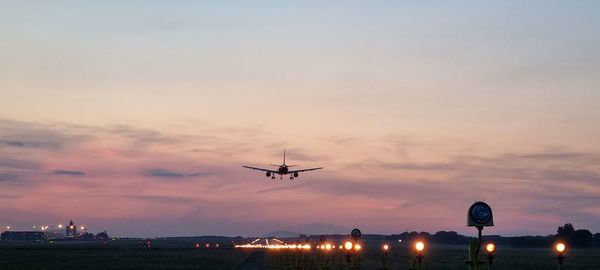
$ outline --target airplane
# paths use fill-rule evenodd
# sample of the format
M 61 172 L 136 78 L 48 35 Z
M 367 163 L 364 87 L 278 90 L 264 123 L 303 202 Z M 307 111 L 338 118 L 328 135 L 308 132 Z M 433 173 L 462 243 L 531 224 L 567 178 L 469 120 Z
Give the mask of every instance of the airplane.
M 271 177 L 271 179 L 276 179 L 275 175 L 278 174 L 280 175 L 280 179 L 283 179 L 284 175 L 290 174 L 290 181 L 298 177 L 301 172 L 313 171 L 323 169 L 323 167 L 311 168 L 307 169 L 295 170 L 291 170 L 288 168 L 297 166 L 299 165 L 286 165 L 286 152 L 284 148 L 283 162 L 284 163 L 280 165 L 272 164 L 271 165 L 279 168 L 275 170 L 273 169 L 266 169 L 248 166 L 242 166 L 245 168 L 266 172 L 266 177 Z

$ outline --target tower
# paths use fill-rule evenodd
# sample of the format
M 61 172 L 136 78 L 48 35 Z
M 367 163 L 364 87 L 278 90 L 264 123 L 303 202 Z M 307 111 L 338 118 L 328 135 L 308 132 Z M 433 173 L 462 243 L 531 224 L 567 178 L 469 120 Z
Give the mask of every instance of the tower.
M 69 237 L 75 237 L 77 233 L 77 228 L 74 224 L 72 219 L 66 227 L 66 236 Z

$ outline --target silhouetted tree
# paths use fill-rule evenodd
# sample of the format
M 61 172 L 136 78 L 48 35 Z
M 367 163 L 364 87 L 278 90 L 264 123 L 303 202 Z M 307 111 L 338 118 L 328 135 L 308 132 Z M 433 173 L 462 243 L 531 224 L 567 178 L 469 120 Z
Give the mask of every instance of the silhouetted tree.
M 465 236 L 461 235 L 454 231 L 439 231 L 432 236 L 432 240 L 437 243 L 443 244 L 458 245 L 463 245 L 468 244 L 470 238 Z
M 567 240 L 570 245 L 574 247 L 581 248 L 591 248 L 593 245 L 593 237 L 592 233 L 588 230 L 576 230 L 568 236 Z
M 527 247 L 531 248 L 536 247 L 548 247 L 552 245 L 553 237 L 551 236 L 522 236 L 518 237 L 513 237 L 509 238 L 510 244 L 513 247 Z
M 596 247 L 600 247 L 600 233 L 596 233 L 594 236 L 594 246 Z
M 570 223 L 568 223 L 563 226 L 559 226 L 557 232 L 557 236 L 560 238 L 566 238 L 575 231 L 574 226 Z

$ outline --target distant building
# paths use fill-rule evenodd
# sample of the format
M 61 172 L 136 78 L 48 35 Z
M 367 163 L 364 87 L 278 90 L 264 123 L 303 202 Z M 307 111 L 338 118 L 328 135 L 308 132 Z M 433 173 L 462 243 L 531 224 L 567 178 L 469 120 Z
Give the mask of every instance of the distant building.
M 34 231 L 6 231 L 1 234 L 0 239 L 3 241 L 27 242 L 45 241 L 46 240 L 46 236 L 44 232 Z
M 77 235 L 77 228 L 74 224 L 72 220 L 71 220 L 66 228 L 66 237 L 76 237 Z

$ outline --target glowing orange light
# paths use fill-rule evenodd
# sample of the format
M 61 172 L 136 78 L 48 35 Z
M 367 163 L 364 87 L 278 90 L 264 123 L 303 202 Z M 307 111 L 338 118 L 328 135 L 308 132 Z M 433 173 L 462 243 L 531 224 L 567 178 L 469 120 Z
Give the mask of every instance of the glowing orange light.
M 81 226 L 81 230 L 84 230 L 85 229 L 84 226 Z
M 488 253 L 490 254 L 495 252 L 496 248 L 495 244 L 491 243 L 488 243 L 485 248 L 487 252 Z
M 422 242 L 420 241 L 416 243 L 415 246 L 416 250 L 420 252 L 424 250 L 425 246 L 426 245 Z
M 58 225 L 59 228 L 63 228 L 63 225 L 61 224 Z
M 343 249 L 343 245 L 339 245 L 339 249 Z
M 331 244 L 326 244 L 325 247 L 326 250 L 331 250 Z
M 352 242 L 349 241 L 345 242 L 344 247 L 344 248 L 349 251 L 352 250 L 353 246 L 354 246 Z
M 354 248 L 356 251 L 360 251 L 362 248 L 360 244 L 356 244 L 355 243 Z
M 566 249 L 566 245 L 563 243 L 557 243 L 555 246 L 556 251 L 560 253 L 564 253 Z
M 386 244 L 383 245 L 383 250 L 386 251 L 390 250 L 389 249 L 389 246 Z

